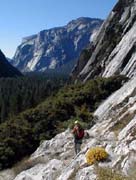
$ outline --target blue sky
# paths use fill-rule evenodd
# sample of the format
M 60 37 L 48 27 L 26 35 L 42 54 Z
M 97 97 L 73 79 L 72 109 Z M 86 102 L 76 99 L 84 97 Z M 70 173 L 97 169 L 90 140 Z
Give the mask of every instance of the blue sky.
M 4 52 L 6 56 L 11 58 L 14 54 L 17 47 L 21 42 L 22 38 L 39 32 L 44 29 L 48 29 L 54 27 L 61 26 L 66 24 L 70 21 L 79 17 L 85 17 L 100 18 L 105 19 L 115 4 L 116 4 L 117 0 L 1 0 L 0 13 L 0 49 Z

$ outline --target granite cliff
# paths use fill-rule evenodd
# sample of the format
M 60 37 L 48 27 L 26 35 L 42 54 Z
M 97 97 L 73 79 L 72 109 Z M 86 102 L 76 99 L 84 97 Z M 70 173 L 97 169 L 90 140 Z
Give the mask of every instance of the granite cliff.
M 131 77 L 135 76 L 136 72 L 136 60 L 135 56 L 136 48 L 135 49 L 136 41 L 136 1 L 120 0 L 113 9 L 101 27 L 99 31 L 95 37 L 93 38 L 93 42 L 87 50 L 86 48 L 87 54 L 87 58 L 86 56 L 82 57 L 82 53 L 76 66 L 72 74 L 73 79 L 81 79 L 84 81 L 95 77 L 98 76 L 108 77 L 113 75 L 122 74 L 127 76 L 131 78 Z
M 81 52 L 81 50 L 87 46 L 90 42 L 92 37 L 96 32 L 102 23 L 103 21 L 99 19 L 85 18 L 79 18 L 77 19 L 72 21 L 67 24 L 66 26 L 54 28 L 47 30 L 40 31 L 39 33 L 25 38 L 23 38 L 22 42 L 18 47 L 11 63 L 16 67 L 23 72 L 35 71 L 39 72 L 43 72 L 48 69 L 58 69 L 68 64 L 71 64 L 68 69 L 69 73 L 71 69 L 74 64 L 75 64 L 76 60 Z

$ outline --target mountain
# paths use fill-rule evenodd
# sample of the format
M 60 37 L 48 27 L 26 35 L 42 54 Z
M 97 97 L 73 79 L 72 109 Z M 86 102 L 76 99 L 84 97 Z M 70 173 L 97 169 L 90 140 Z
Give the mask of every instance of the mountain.
M 82 17 L 72 21 L 67 24 L 66 26 L 62 27 L 53 28 L 48 30 L 44 30 L 40 32 L 37 34 L 24 38 L 23 39 L 22 43 L 18 47 L 12 61 L 10 61 L 13 65 L 23 72 L 36 71 L 44 72 L 47 69 L 58 69 L 68 63 L 69 65 L 71 62 L 70 70 L 73 66 L 73 61 L 77 61 L 76 60 L 80 53 L 82 49 L 86 47 L 90 42 L 93 36 L 101 25 L 103 21 L 99 19 L 85 18 Z
M 12 77 L 21 76 L 21 73 L 9 63 L 5 56 L 0 49 L 0 77 Z
M 100 76 L 107 77 L 114 75 L 120 74 L 125 75 L 131 78 L 132 77 L 136 75 L 136 32 L 136 19 L 135 21 L 136 15 L 135 8 L 135 1 L 130 0 L 129 2 L 128 0 L 122 1 L 120 0 L 114 8 L 110 14 L 107 19 L 103 24 L 98 33 L 93 40 L 92 44 L 87 51 L 89 52 L 88 58 L 83 57 L 83 52 L 81 55 L 79 59 L 78 63 L 72 73 L 73 80 L 74 79 L 81 79 L 85 81 L 96 76 Z

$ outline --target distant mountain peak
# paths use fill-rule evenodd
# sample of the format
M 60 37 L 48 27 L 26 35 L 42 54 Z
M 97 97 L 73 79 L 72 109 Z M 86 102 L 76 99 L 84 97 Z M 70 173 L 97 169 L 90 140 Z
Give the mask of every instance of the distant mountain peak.
M 61 27 L 57 27 L 46 30 L 42 30 L 37 34 L 27 37 L 23 38 L 22 42 L 18 47 L 14 56 L 13 61 L 11 61 L 12 64 L 19 69 L 24 72 L 35 71 L 40 71 L 38 72 L 44 71 L 50 69 L 58 69 L 64 66 L 68 63 L 75 64 L 76 60 L 81 52 L 90 42 L 90 38 L 93 33 L 94 30 L 98 30 L 101 25 L 103 21 L 98 19 L 80 17 L 80 18 L 71 21 L 66 25 Z M 71 71 L 71 68 L 68 70 Z

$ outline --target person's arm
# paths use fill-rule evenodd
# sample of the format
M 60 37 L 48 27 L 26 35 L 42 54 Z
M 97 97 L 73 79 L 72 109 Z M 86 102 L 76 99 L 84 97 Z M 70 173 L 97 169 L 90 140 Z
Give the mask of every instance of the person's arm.
M 76 129 L 75 126 L 71 132 L 73 135 L 76 131 Z
M 77 126 L 75 126 L 72 131 L 73 134 L 75 134 L 79 135 L 80 131 L 79 133 L 79 127 Z
M 80 133 L 79 127 L 77 127 L 76 130 L 77 135 L 81 134 Z

